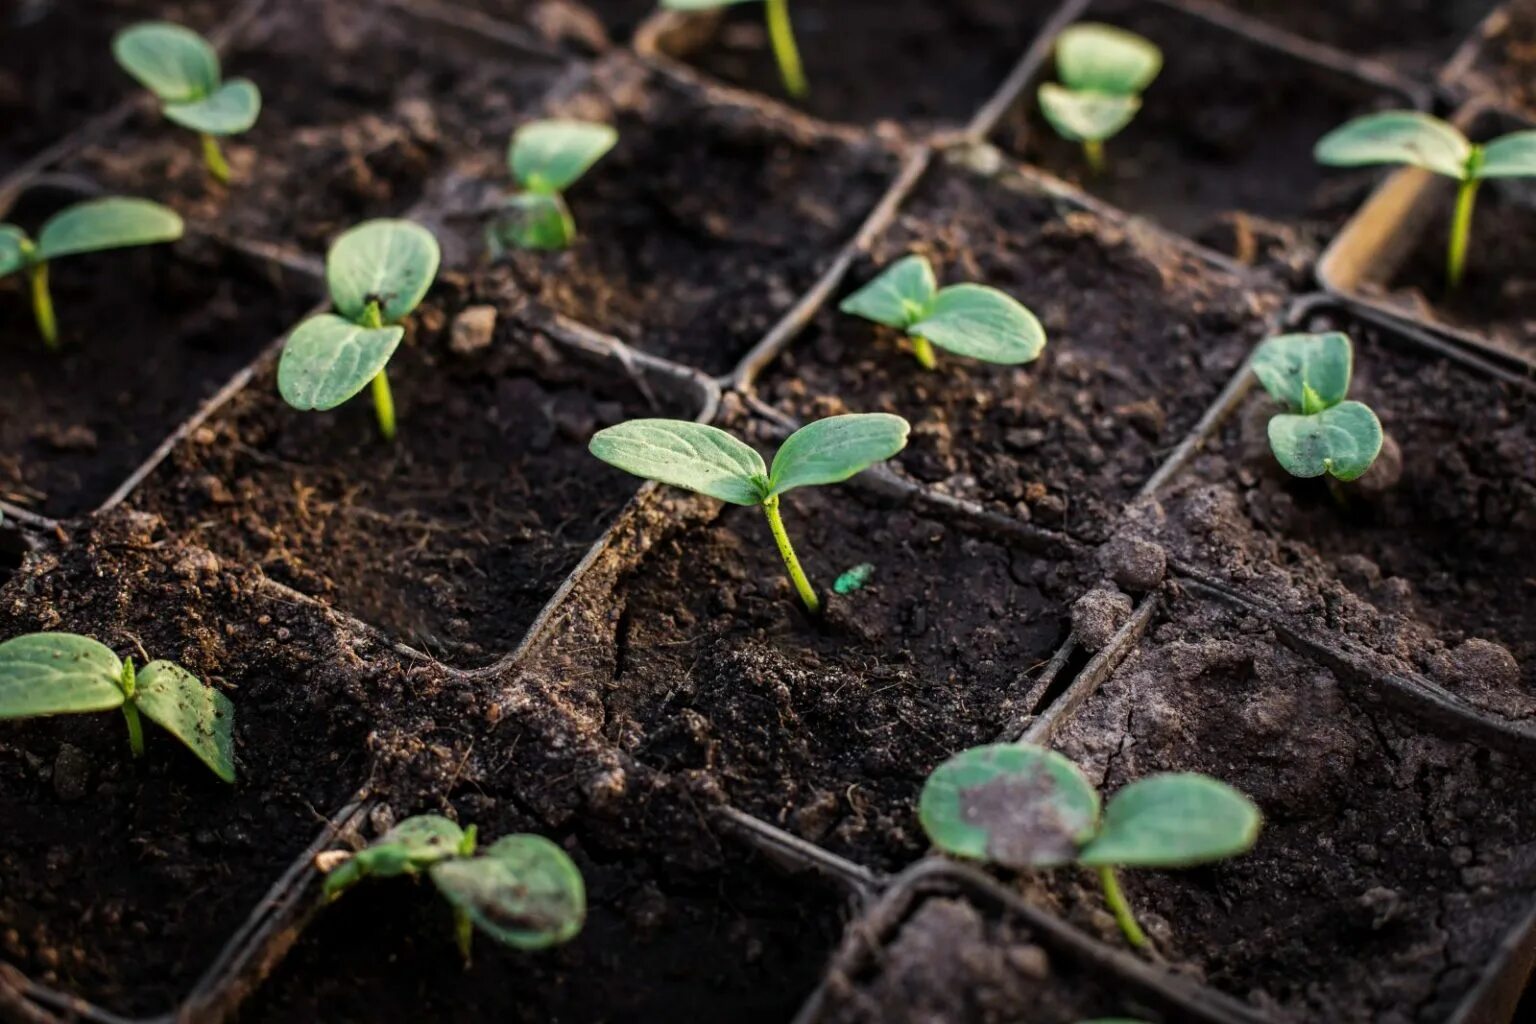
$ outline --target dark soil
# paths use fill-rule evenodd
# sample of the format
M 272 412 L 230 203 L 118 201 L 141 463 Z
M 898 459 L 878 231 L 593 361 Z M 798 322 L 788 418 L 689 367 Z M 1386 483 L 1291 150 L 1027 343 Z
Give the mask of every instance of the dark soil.
M 50 267 L 50 281 L 59 324 L 62 351 L 50 353 L 37 333 L 25 274 L 0 279 L 0 378 L 6 395 L 0 406 L 0 499 L 50 517 L 74 516 L 92 510 L 105 500 L 184 419 L 266 346 L 272 343 L 313 301 L 312 285 L 282 278 L 205 240 L 189 239 L 170 245 L 67 257 Z M 31 231 L 62 201 L 33 192 L 41 204 L 24 197 L 16 220 Z
M 1327 3 L 1298 3 L 1293 0 L 1214 0 L 1221 5 L 1270 23 L 1304 37 L 1327 43 L 1350 53 L 1369 56 L 1384 62 L 1401 73 L 1428 80 L 1495 5 L 1498 0 L 1333 0 Z
M 878 201 L 895 170 L 896 155 L 880 144 L 807 127 L 710 94 L 660 74 L 646 72 L 621 53 L 600 65 L 591 83 L 571 98 L 553 102 L 547 114 L 612 123 L 621 140 L 567 195 L 580 235 L 570 250 L 553 253 L 513 251 L 505 263 L 517 286 L 554 310 L 659 355 L 717 374 L 729 370 L 817 278 Z M 437 226 L 449 263 L 484 258 L 484 226 L 511 187 L 503 151 L 488 151 L 462 167 L 461 179 L 447 184 L 445 223 Z
M 1263 256 L 1271 235 L 1288 244 L 1318 248 L 1359 204 L 1381 172 L 1335 173 L 1317 165 L 1311 154 L 1316 140 L 1349 118 L 1375 110 L 1409 106 L 1403 95 L 1271 49 L 1191 15 L 1145 0 L 1106 0 L 1093 6 L 1091 17 L 1137 32 L 1164 50 L 1165 66 L 1143 96 L 1144 106 L 1128 128 L 1106 142 L 1107 171 L 1097 177 L 1087 171 L 1080 144 L 1063 141 L 1040 113 L 1036 94 L 1040 82 L 1055 80 L 1055 63 L 1048 61 L 1003 126 L 1004 146 L 1110 202 L 1251 263 Z
M 798 0 L 791 4 L 791 16 L 811 92 L 803 101 L 789 101 L 769 43 L 761 4 L 746 4 L 727 9 L 715 38 L 699 40 L 694 52 L 674 54 L 722 80 L 795 105 L 828 120 L 864 124 L 893 119 L 911 128 L 962 128 L 1001 85 L 1058 5 L 1042 0 L 951 0 L 941 5 L 921 0 Z
M 271 578 L 327 600 L 413 646 L 457 665 L 480 665 L 511 651 L 555 590 L 638 487 L 638 481 L 591 458 L 585 447 L 593 431 L 639 415 L 696 417 L 704 399 L 671 378 L 634 376 L 617 364 L 581 355 L 514 321 L 506 301 L 450 275 L 412 318 L 412 329 L 389 367 L 400 431 L 393 445 L 381 440 L 367 392 L 332 413 L 299 413 L 281 401 L 271 365 L 183 445 L 132 500 L 221 554 L 261 568 Z M 488 346 L 471 354 L 453 350 L 451 325 L 462 309 L 491 302 L 502 308 Z
M 1470 70 L 1471 80 L 1457 83 L 1474 91 L 1493 93 L 1502 106 L 1528 117 L 1536 117 L 1536 48 L 1536 4 L 1529 0 L 1512 0 L 1504 5 L 1500 17 L 1488 26 L 1490 34 L 1484 40 Z
M 657 9 L 657 0 L 452 0 L 459 6 L 481 11 L 508 22 L 525 25 L 544 37 L 573 42 L 594 42 L 623 44 L 643 20 Z
M 1529 791 L 1532 776 L 1487 749 L 1425 737 L 1411 724 L 1361 702 L 1350 684 L 1282 647 L 1263 622 L 1192 601 L 1176 600 L 1124 666 L 1064 726 L 1055 744 L 1108 792 L 1156 771 L 1189 770 L 1211 773 L 1250 795 L 1264 811 L 1265 826 L 1252 853 L 1194 870 L 1121 872 L 1127 894 L 1143 925 L 1169 959 L 1229 994 L 1295 1019 L 1333 1023 L 1446 1019 L 1484 969 L 1507 930 L 1528 913 L 1536 885 L 1530 842 L 1536 820 L 1531 803 L 1508 795 Z M 1090 875 L 1062 872 L 1046 884 L 1072 919 L 1120 942 Z
M 227 787 L 157 726 L 145 724 L 145 759 L 130 759 L 123 718 L 116 712 L 0 724 L 0 875 L 0 955 L 40 983 L 74 993 L 127 1016 L 170 1011 L 291 860 L 322 831 L 326 815 L 344 804 L 366 775 L 364 702 L 397 688 L 399 671 L 359 650 L 315 609 L 262 596 L 252 573 L 223 566 L 206 552 L 170 544 L 149 517 L 115 517 L 33 557 L 0 591 L 0 637 L 44 630 L 74 631 L 96 637 L 124 656 L 174 659 L 234 700 L 238 783 Z
M 1268 448 L 1265 429 L 1275 406 L 1259 388 L 1223 429 L 1208 451 L 1162 501 L 1170 516 L 1165 534 L 1181 555 L 1288 609 L 1306 614 L 1399 658 L 1465 698 L 1506 716 L 1536 715 L 1536 632 L 1527 613 L 1536 592 L 1536 556 L 1529 541 L 1536 526 L 1536 393 L 1480 375 L 1384 337 L 1377 329 L 1330 317 L 1311 326 L 1348 329 L 1356 344 L 1353 396 L 1373 407 L 1402 454 L 1402 479 L 1383 491 L 1371 479 L 1334 491 L 1320 481 L 1297 481 L 1280 470 Z
M 144 195 L 174 206 L 193 223 L 228 237 L 320 252 L 344 229 L 367 218 L 403 214 L 420 197 L 430 176 L 462 153 L 481 150 L 503 152 L 513 129 L 529 118 L 536 101 L 563 70 L 561 62 L 538 58 L 387 5 L 314 3 L 309 0 L 273 0 L 224 62 L 226 75 L 250 77 L 263 91 L 262 115 L 251 132 L 223 141 L 236 179 L 228 189 L 209 180 L 195 135 L 165 121 L 155 109 L 136 115 L 122 132 L 84 149 L 68 167 L 101 182 L 109 191 Z
M 928 256 L 942 284 L 977 282 L 1000 288 L 1036 311 L 1048 333 L 1047 349 L 1038 361 L 1019 367 L 992 366 L 941 353 L 938 372 L 924 371 L 896 332 L 838 312 L 834 301 L 757 383 L 763 398 L 800 419 L 874 410 L 898 412 L 914 423 L 913 440 L 897 464 L 910 477 L 960 497 L 979 500 L 1039 525 L 1102 541 L 1115 515 L 1186 433 L 1264 330 L 1275 297 L 1152 238 L 1134 236 L 1101 218 L 1035 192 L 992 182 L 957 168 L 935 167 L 924 179 L 895 225 L 853 269 L 844 290 L 852 292 L 909 251 Z

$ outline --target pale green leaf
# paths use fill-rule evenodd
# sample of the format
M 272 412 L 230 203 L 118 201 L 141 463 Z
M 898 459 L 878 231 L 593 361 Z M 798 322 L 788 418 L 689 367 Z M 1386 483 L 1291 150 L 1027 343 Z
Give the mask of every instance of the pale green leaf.
M 198 34 L 181 26 L 166 22 L 151 22 L 133 26 L 117 34 L 112 45 L 114 55 L 120 66 L 163 101 L 173 103 L 199 99 L 211 93 L 220 83 L 219 58 L 212 47 Z
M 873 280 L 844 300 L 839 308 L 842 313 L 861 317 L 890 327 L 904 330 L 924 315 L 937 293 L 937 284 L 933 270 L 927 259 L 916 255 L 909 255 L 892 264 Z
M 1342 402 L 1347 396 L 1352 374 L 1352 346 L 1348 336 L 1340 332 L 1302 333 L 1277 336 L 1265 340 L 1255 352 L 1252 362 L 1253 371 L 1269 394 L 1293 413 L 1303 414 L 1317 412 Z
M 926 780 L 919 801 L 919 820 L 930 839 L 942 850 L 956 856 L 985 861 L 1017 869 L 1066 865 L 1075 861 L 1079 848 L 1095 834 L 1100 806 L 1097 793 L 1075 764 L 1056 752 L 1025 744 L 1001 743 L 969 749 L 941 764 Z
M 408 818 L 400 822 L 365 848 L 345 860 L 326 876 L 323 893 L 330 899 L 364 878 L 381 878 L 416 873 L 441 861 L 462 855 L 465 845 L 465 832 L 454 821 L 438 815 L 426 814 Z
M 578 868 L 558 845 L 540 835 L 524 834 L 502 837 L 476 857 L 447 860 L 430 868 L 430 876 L 449 903 L 467 915 L 474 925 L 500 943 L 522 950 L 539 950 L 568 941 L 581 931 L 586 909 L 585 886 Z
M 1481 161 L 1476 172 L 1476 178 L 1494 178 L 1536 176 L 1536 129 L 1510 133 L 1488 143 L 1483 148 Z
M 388 363 L 404 335 L 404 328 L 396 325 L 370 329 L 333 314 L 321 314 L 303 321 L 287 339 L 278 366 L 278 387 L 283 398 L 298 410 L 327 410 L 339 406 L 360 392 Z
M 596 432 L 589 444 L 589 451 L 599 459 L 634 475 L 690 490 L 734 504 L 749 506 L 760 504 L 767 496 L 767 468 L 758 452 L 722 429 L 687 421 L 663 419 L 636 419 Z
M 990 287 L 973 284 L 960 284 L 941 289 L 925 316 L 907 329 L 912 336 L 925 338 L 934 345 L 958 355 L 998 364 L 1019 364 L 1031 361 L 1039 356 L 1046 342 L 1044 329 L 1032 312 L 1010 296 Z
M 1076 142 L 1105 140 L 1117 134 L 1131 122 L 1141 106 L 1140 96 L 1075 91 L 1047 81 L 1039 86 L 1038 97 L 1042 112 L 1057 134 L 1068 141 Z
M 23 244 L 27 239 L 26 233 L 14 225 L 0 224 L 0 279 L 27 266 L 28 260 L 23 250 Z
M 1055 49 L 1058 77 L 1068 89 L 1124 96 L 1137 94 L 1145 90 L 1162 68 L 1161 50 L 1148 40 L 1125 30 L 1101 23 L 1079 23 L 1067 27 L 1058 37 Z
M 168 208 L 149 200 L 121 197 L 106 197 L 77 203 L 51 216 L 38 234 L 37 258 L 46 261 L 73 254 L 174 241 L 182 236 L 183 222 L 179 215 Z
M 66 633 L 33 633 L 0 643 L 0 719 L 99 711 L 120 707 L 125 700 L 121 686 L 122 664 L 110 648 L 90 638 Z
M 134 701 L 139 711 L 178 739 L 223 781 L 232 783 L 235 779 L 233 744 L 234 707 L 229 699 L 215 688 L 204 684 L 188 671 L 168 661 L 154 661 L 138 672 Z
M 227 82 L 211 95 L 198 100 L 166 104 L 163 111 L 168 120 L 195 131 L 218 136 L 238 134 L 247 131 L 255 124 L 261 110 L 261 97 L 258 88 L 249 79 L 239 78 Z
M 874 464 L 892 457 L 905 447 L 910 429 L 908 422 L 900 416 L 884 413 L 839 415 L 818 420 L 795 431 L 777 451 L 769 479 L 769 494 L 775 497 L 797 487 L 824 485 L 843 481 Z
M 1280 414 L 1272 418 L 1267 428 L 1272 451 L 1284 469 L 1297 478 L 1312 478 L 1329 474 L 1345 482 L 1357 479 L 1369 469 L 1380 452 L 1384 439 L 1381 424 L 1372 409 L 1357 401 L 1346 401 L 1313 415 Z
M 1419 167 L 1460 180 L 1466 175 L 1472 146 L 1461 132 L 1443 120 L 1418 111 L 1398 110 L 1366 115 L 1352 120 L 1326 134 L 1315 146 L 1314 157 L 1320 163 L 1336 166 L 1353 166 L 1383 164 L 1405 164 Z
M 1078 861 L 1091 866 L 1186 867 L 1227 858 L 1248 851 L 1257 840 L 1262 818 L 1256 805 L 1238 790 L 1211 777 L 1195 773 L 1168 773 L 1151 776 L 1125 786 L 1108 801 L 1098 833 L 1083 850 Z
M 531 250 L 560 250 L 568 247 L 575 238 L 575 226 L 566 203 L 558 193 L 524 192 L 505 199 L 500 214 L 490 228 L 494 250 L 500 251 L 512 248 Z
M 515 132 L 509 147 L 508 161 L 513 178 L 523 188 L 533 192 L 556 193 L 565 191 L 618 142 L 617 132 L 608 125 L 568 120 L 544 120 L 523 126 Z
M 360 321 L 370 300 L 379 302 L 383 322 L 393 323 L 408 315 L 423 299 L 436 275 L 440 260 L 440 249 L 432 233 L 419 225 L 406 220 L 380 219 L 366 222 L 343 233 L 331 246 L 326 260 L 326 276 L 333 303 L 339 312 L 350 320 Z

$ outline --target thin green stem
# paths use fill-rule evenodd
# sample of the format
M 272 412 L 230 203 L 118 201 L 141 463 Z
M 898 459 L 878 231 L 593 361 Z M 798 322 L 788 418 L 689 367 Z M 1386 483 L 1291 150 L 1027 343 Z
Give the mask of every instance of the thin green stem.
M 1476 197 L 1480 179 L 1472 178 L 1459 183 L 1449 243 L 1447 265 L 1447 280 L 1449 288 L 1453 290 L 1460 286 L 1464 276 L 1465 264 Z
M 221 184 L 225 185 L 229 184 L 231 177 L 231 171 L 216 138 L 210 134 L 204 133 L 200 135 L 204 162 L 211 176 Z
M 47 348 L 52 351 L 57 351 L 59 347 L 56 318 L 49 285 L 47 262 L 41 261 L 28 266 L 27 273 L 30 285 L 35 321 Z
M 391 390 L 387 375 L 387 370 L 381 370 L 371 381 L 372 398 L 381 435 L 387 441 L 393 441 L 396 435 L 396 426 L 395 409 Z
M 1113 914 L 1120 928 L 1132 946 L 1139 949 L 1145 947 L 1148 943 L 1147 937 L 1138 924 L 1122 890 L 1112 867 L 1106 865 L 1099 867 L 1099 876 L 1104 890 L 1106 903 Z
M 1084 140 L 1083 145 L 1084 156 L 1091 174 L 1095 176 L 1103 175 L 1106 165 L 1106 160 L 1104 152 L 1104 145 L 1102 140 Z
M 925 369 L 934 370 L 937 366 L 937 359 L 931 342 L 927 339 L 913 334 L 912 339 L 914 356 Z
M 454 908 L 454 922 L 456 942 L 466 968 L 471 967 L 472 961 L 473 923 L 467 912 L 461 909 Z
M 780 500 L 777 495 L 766 500 L 762 506 L 782 558 L 786 566 L 789 576 L 803 603 L 812 614 L 819 614 L 821 610 L 821 602 L 808 580 L 801 566 L 782 523 L 779 507 Z
M 785 87 L 789 95 L 795 98 L 802 98 L 808 94 L 808 86 L 792 27 L 787 0 L 766 0 L 766 21 L 772 47 L 779 66 Z
M 136 706 L 136 674 L 132 658 L 124 659 L 122 674 L 119 681 L 119 685 L 123 692 L 125 699 L 122 709 L 128 729 L 130 748 L 133 758 L 143 757 L 144 747 L 142 727 L 139 711 Z

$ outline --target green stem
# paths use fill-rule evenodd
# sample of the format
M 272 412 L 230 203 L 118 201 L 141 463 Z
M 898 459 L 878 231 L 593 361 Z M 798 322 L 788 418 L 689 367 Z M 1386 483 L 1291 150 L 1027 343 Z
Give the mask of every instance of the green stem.
M 473 923 L 467 912 L 461 909 L 455 908 L 454 915 L 455 938 L 466 969 L 470 967 L 472 962 Z
M 930 341 L 920 336 L 914 335 L 910 337 L 913 344 L 914 356 L 925 369 L 932 370 L 936 369 L 937 365 L 936 355 Z
M 224 157 L 218 142 L 212 134 L 202 133 L 201 137 L 202 151 L 204 162 L 211 176 L 221 184 L 227 185 L 230 181 L 231 172 L 227 162 Z
M 1083 147 L 1085 158 L 1091 174 L 1095 176 L 1102 175 L 1105 169 L 1106 163 L 1104 152 L 1104 146 L 1102 140 L 1084 140 Z
M 790 18 L 787 0 L 766 0 L 766 20 L 771 42 L 787 92 L 794 98 L 803 98 L 809 92 Z
M 1127 939 L 1133 947 L 1140 949 L 1148 944 L 1147 938 L 1137 922 L 1122 890 L 1112 867 L 1106 865 L 1099 868 L 1099 876 L 1104 890 L 1106 903 Z
M 792 582 L 801 600 L 812 614 L 818 614 L 821 610 L 821 602 L 808 580 L 799 562 L 783 525 L 779 510 L 780 499 L 777 495 L 766 500 L 762 506 L 780 553 Z
M 381 370 L 371 381 L 372 397 L 381 434 L 386 441 L 393 441 L 396 434 L 396 424 L 394 404 L 386 370 Z
M 124 662 L 119 684 L 123 692 L 125 699 L 122 709 L 127 725 L 131 753 L 134 758 L 142 758 L 144 750 L 143 735 L 140 715 L 136 706 L 136 675 L 132 658 L 127 658 Z
M 57 351 L 59 347 L 56 318 L 48 278 L 48 265 L 45 261 L 35 263 L 28 267 L 27 273 L 29 281 L 36 324 L 47 348 L 51 351 Z
M 1460 183 L 1458 190 L 1448 249 L 1447 272 L 1448 287 L 1453 290 L 1459 287 L 1464 275 L 1466 254 L 1468 246 L 1477 190 L 1481 179 L 1471 178 Z

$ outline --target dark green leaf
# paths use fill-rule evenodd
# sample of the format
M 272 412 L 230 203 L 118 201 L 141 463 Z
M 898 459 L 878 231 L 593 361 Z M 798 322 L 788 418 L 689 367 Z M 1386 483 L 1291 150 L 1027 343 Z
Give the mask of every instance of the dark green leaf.
M 136 198 L 108 197 L 83 201 L 54 214 L 41 229 L 37 243 L 37 258 L 44 261 L 75 254 L 173 241 L 183 236 L 183 221 L 175 212 L 157 203 Z
M 1216 779 L 1198 773 L 1171 773 L 1154 775 L 1125 786 L 1108 801 L 1098 834 L 1083 850 L 1078 861 L 1091 866 L 1184 867 L 1227 858 L 1248 851 L 1255 844 L 1262 820 L 1258 808 L 1238 790 Z
M 383 322 L 393 324 L 407 315 L 422 301 L 436 275 L 440 259 L 439 245 L 431 232 L 411 221 L 381 219 L 366 222 L 343 233 L 329 249 L 326 267 L 327 280 L 333 303 L 340 313 L 356 323 L 361 320 L 370 301 L 379 301 Z
M 125 699 L 121 686 L 122 664 L 112 650 L 90 638 L 64 633 L 37 633 L 20 636 L 0 644 L 0 719 L 17 718 L 107 710 L 121 706 Z
M 1295 477 L 1312 478 L 1329 474 L 1345 482 L 1357 479 L 1368 470 L 1380 452 L 1384 439 L 1382 427 L 1374 412 L 1359 401 L 1347 401 L 1312 415 L 1277 414 L 1269 421 L 1268 434 L 1272 450 L 1283 468 Z
M 500 838 L 479 856 L 441 862 L 429 870 L 435 884 L 452 905 L 466 913 L 474 925 L 501 943 L 522 950 L 539 950 L 568 941 L 582 929 L 586 907 L 585 888 L 579 870 L 560 847 L 542 836 L 523 834 Z
M 734 504 L 749 506 L 760 504 L 767 496 L 767 469 L 759 453 L 727 432 L 714 427 L 687 421 L 663 419 L 638 419 L 601 430 L 592 437 L 588 448 L 595 457 L 634 475 L 690 490 Z
M 922 256 L 910 255 L 899 260 L 862 288 L 844 300 L 839 308 L 842 313 L 858 316 L 891 327 L 904 330 L 925 314 L 937 293 L 937 284 L 931 265 Z
M 841 482 L 874 464 L 894 456 L 905 447 L 910 427 L 905 419 L 890 413 L 836 415 L 811 423 L 792 434 L 778 450 L 769 479 L 769 493 L 775 497 L 797 487 L 822 485 Z
M 388 363 L 404 335 L 404 328 L 396 326 L 368 329 L 335 314 L 320 314 L 304 321 L 292 332 L 285 344 L 278 368 L 278 384 L 281 395 L 290 405 L 299 410 L 327 410 L 337 407 L 361 391 Z

